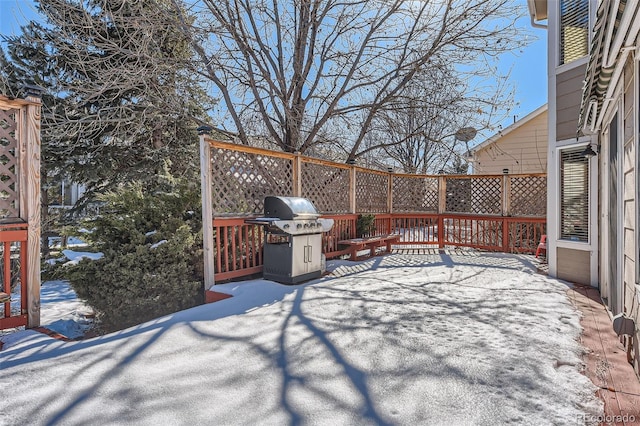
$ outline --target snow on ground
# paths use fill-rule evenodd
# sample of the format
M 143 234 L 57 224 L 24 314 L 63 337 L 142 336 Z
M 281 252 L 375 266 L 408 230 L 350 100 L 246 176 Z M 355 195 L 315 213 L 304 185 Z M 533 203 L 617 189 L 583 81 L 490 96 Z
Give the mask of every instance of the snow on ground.
M 70 339 L 74 339 L 82 337 L 86 331 L 90 329 L 92 325 L 91 321 L 86 318 L 93 315 L 93 310 L 87 306 L 84 302 L 78 299 L 67 281 L 45 281 L 41 287 L 41 325 Z
M 75 293 L 67 281 L 44 281 L 41 286 L 41 325 L 70 339 L 74 339 L 82 337 L 86 331 L 90 329 L 93 324 L 86 318 L 93 315 L 93 311 L 82 301 L 77 298 Z M 14 344 L 14 341 L 19 340 L 23 333 L 15 333 L 15 330 L 0 330 L 0 339 L 4 344 L 5 349 Z M 19 311 L 19 288 L 15 289 L 16 296 L 12 302 L 12 307 Z
M 303 285 L 287 286 L 261 280 L 215 286 L 217 291 L 233 294 L 233 298 L 183 311 L 115 333 L 79 342 L 61 342 L 31 331 L 14 333 L 11 346 L 0 352 L 0 382 L 8 390 L 0 400 L 0 424 L 397 424 L 410 425 L 583 424 L 583 415 L 599 415 L 603 410 L 590 381 L 581 374 L 578 315 L 565 296 L 566 284 L 535 273 L 530 257 L 498 254 L 450 253 L 427 255 L 390 255 L 361 262 L 327 261 L 330 275 Z

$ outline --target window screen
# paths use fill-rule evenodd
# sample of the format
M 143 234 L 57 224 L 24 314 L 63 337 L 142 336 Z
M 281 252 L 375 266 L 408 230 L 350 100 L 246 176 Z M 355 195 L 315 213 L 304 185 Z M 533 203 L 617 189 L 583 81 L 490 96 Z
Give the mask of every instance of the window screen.
M 581 147 L 562 150 L 560 156 L 560 216 L 561 220 L 560 227 L 560 238 L 567 240 L 588 242 L 589 235 L 588 231 L 589 219 L 589 160 L 581 154 L 585 147 Z
M 568 63 L 587 55 L 588 51 L 588 43 L 589 11 L 588 0 L 561 0 L 560 3 L 560 65 Z

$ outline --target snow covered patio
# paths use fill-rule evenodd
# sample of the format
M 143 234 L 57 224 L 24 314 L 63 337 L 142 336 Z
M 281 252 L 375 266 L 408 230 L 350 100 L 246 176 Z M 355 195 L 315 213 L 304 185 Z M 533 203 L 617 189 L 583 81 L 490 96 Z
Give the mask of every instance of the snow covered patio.
M 0 424 L 460 424 L 581 424 L 602 413 L 602 403 L 595 395 L 596 388 L 581 372 L 578 314 L 566 296 L 567 284 L 536 273 L 530 256 L 451 251 L 422 255 L 390 255 L 361 262 L 328 261 L 329 275 L 304 285 L 286 286 L 260 280 L 216 286 L 215 290 L 233 294 L 233 298 L 187 310 L 113 334 L 78 342 L 62 342 L 32 331 L 20 332 L 4 338 L 5 345 L 0 354 L 0 381 L 6 391 L 0 399 Z

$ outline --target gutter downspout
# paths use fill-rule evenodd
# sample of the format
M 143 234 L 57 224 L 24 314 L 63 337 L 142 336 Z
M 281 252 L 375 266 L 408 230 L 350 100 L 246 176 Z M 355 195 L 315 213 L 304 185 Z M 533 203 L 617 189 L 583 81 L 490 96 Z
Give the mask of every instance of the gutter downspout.
M 539 28 L 546 29 L 548 28 L 548 25 L 541 24 L 537 23 L 535 18 L 536 10 L 535 0 L 527 0 L 527 6 L 530 14 L 530 18 L 531 26 L 535 28 Z
M 548 25 L 536 23 L 538 22 L 535 21 L 535 17 L 532 13 L 530 16 L 530 22 L 532 27 L 546 29 L 548 28 Z

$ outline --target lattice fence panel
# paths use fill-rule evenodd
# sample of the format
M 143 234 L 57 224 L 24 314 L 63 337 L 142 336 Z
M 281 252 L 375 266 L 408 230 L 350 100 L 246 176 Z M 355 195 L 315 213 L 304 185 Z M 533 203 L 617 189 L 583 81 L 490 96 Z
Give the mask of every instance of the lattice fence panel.
M 349 213 L 349 170 L 344 168 L 334 167 L 328 165 L 302 161 L 301 174 L 302 197 L 310 199 L 318 211 L 322 213 Z
M 373 173 L 357 170 L 356 175 L 356 212 L 361 213 L 384 213 L 388 211 L 388 174 Z
M 263 214 L 264 208 L 264 198 L 269 195 L 286 196 L 293 196 L 293 167 L 291 159 L 281 157 L 212 148 L 211 153 L 212 169 L 213 215 L 224 215 Z
M 510 201 L 510 214 L 513 216 L 546 216 L 547 190 L 547 181 L 546 176 L 525 176 L 521 177 L 510 177 L 511 194 Z
M 501 214 L 502 210 L 502 177 L 490 178 L 483 177 L 479 178 L 453 178 L 449 177 L 446 182 L 446 211 L 450 212 L 474 214 Z
M 17 178 L 18 174 L 17 143 L 17 119 L 18 110 L 0 110 L 0 218 L 15 218 L 19 217 L 18 204 L 18 197 Z
M 393 176 L 393 212 L 437 212 L 438 206 L 438 178 L 428 177 Z

